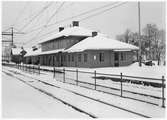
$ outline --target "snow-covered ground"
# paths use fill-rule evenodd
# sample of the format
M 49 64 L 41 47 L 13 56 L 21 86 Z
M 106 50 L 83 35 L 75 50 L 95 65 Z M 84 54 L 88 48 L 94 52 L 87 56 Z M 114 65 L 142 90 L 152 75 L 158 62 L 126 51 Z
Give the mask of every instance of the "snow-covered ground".
M 79 112 L 56 100 L 46 95 L 42 94 L 34 89 L 17 80 L 16 78 L 9 76 L 3 73 L 2 74 L 2 117 L 9 118 L 56 118 L 89 118 L 89 116 Z
M 140 77 L 145 77 L 161 79 L 163 77 L 161 76 L 166 76 L 166 66 L 156 66 L 158 65 L 151 66 L 147 66 L 143 64 L 142 63 L 142 67 L 139 67 L 138 62 L 137 62 L 135 63 L 134 63 L 128 66 L 120 67 L 111 67 L 95 68 L 85 68 L 69 67 L 54 67 L 57 69 L 62 69 L 64 68 L 70 70 L 76 70 L 76 69 L 88 72 L 94 72 L 96 69 L 96 72 L 100 73 L 111 74 L 116 74 L 120 75 L 121 71 L 123 75 L 135 76 Z M 53 70 L 53 67 L 47 66 L 41 66 L 41 68 L 43 68 Z
M 132 114 L 131 112 L 123 111 L 117 108 L 100 104 L 96 101 L 93 101 L 89 99 L 87 99 L 82 96 L 75 96 L 77 95 L 71 92 L 75 92 L 78 94 L 93 98 L 93 99 L 100 100 L 118 107 L 122 108 L 144 115 L 151 117 L 163 117 L 164 115 L 165 109 L 158 106 L 130 99 L 124 98 L 120 98 L 122 97 L 107 94 L 92 90 L 80 87 L 67 84 L 57 81 L 58 76 L 57 74 L 55 79 L 53 79 L 53 74 L 46 72 L 41 72 L 44 73 L 40 75 L 34 74 L 29 74 L 28 72 L 24 72 L 20 70 L 13 68 L 5 67 L 4 71 L 11 73 L 13 71 L 17 71 L 17 73 L 21 73 L 22 75 L 14 73 L 12 74 L 26 81 L 29 81 L 30 84 L 48 92 L 55 96 L 64 100 L 71 104 L 80 108 L 83 110 L 96 115 L 96 116 L 101 117 L 139 117 L 141 115 Z M 48 83 L 49 83 L 53 84 L 61 88 L 57 88 L 49 87 L 39 82 L 31 82 L 33 81 L 32 77 L 33 78 L 39 79 Z M 26 78 L 25 75 L 30 77 L 32 78 Z M 136 89 L 138 87 L 134 86 L 135 90 Z M 155 94 L 158 90 L 155 89 Z M 63 78 L 62 74 L 60 78 Z M 145 91 L 149 91 L 149 89 L 146 89 L 147 90 Z M 145 89 L 142 88 L 144 91 Z
M 138 63 L 135 63 L 131 65 L 126 67 L 120 67 L 92 68 L 93 69 L 87 68 L 77 68 L 67 67 L 64 69 L 69 70 L 75 70 L 77 69 L 81 71 L 92 72 L 93 74 L 89 73 L 81 73 L 79 72 L 78 76 L 78 80 L 82 82 L 85 82 L 93 84 L 93 85 L 83 84 L 84 83 L 79 83 L 80 86 L 83 86 L 88 87 L 93 89 L 95 81 L 94 82 L 94 70 L 98 71 L 97 72 L 97 73 L 114 74 L 120 75 L 121 72 L 125 75 L 141 77 L 145 77 L 161 79 L 163 75 L 164 77 L 165 75 L 165 66 L 156 66 L 158 65 L 152 66 L 146 66 L 143 64 L 141 68 L 140 66 L 139 68 Z M 126 90 L 132 92 L 137 92 L 137 93 L 149 95 L 161 98 L 162 96 L 162 88 L 160 87 L 155 87 L 148 85 L 149 86 L 145 86 L 142 84 L 132 84 L 130 81 L 129 83 L 123 82 L 123 90 Z M 157 99 L 147 96 L 142 96 L 137 94 L 133 94 L 128 92 L 123 92 L 123 96 L 129 97 L 137 99 L 142 100 L 160 105 L 162 104 L 162 100 L 161 99 Z M 99 85 L 101 85 L 118 89 L 120 89 L 120 82 L 115 82 L 110 79 L 106 79 L 102 80 L 103 79 L 97 79 L 96 82 Z M 67 71 L 65 72 L 65 76 L 66 82 L 76 84 L 76 72 Z M 109 88 L 104 88 L 97 86 L 97 89 L 102 91 L 111 93 L 115 94 L 120 95 L 120 91 L 111 89 Z M 53 80 L 53 73 L 49 72 L 43 72 L 42 77 L 47 79 L 49 76 L 51 80 L 52 78 Z M 63 74 L 61 73 L 57 73 L 55 74 L 56 80 L 64 81 L 63 80 Z M 144 81 L 154 82 L 155 83 L 161 84 L 162 82 L 161 80 L 157 81 L 148 79 L 146 80 L 144 79 Z M 53 67 L 43 66 L 41 66 L 41 68 L 46 69 L 53 70 Z M 110 77 L 112 76 L 104 75 L 100 75 L 98 74 L 95 76 L 100 77 Z M 59 69 L 61 70 L 64 68 L 60 67 L 55 69 Z M 142 81 L 143 79 L 136 79 Z M 120 78 L 120 76 L 117 77 Z

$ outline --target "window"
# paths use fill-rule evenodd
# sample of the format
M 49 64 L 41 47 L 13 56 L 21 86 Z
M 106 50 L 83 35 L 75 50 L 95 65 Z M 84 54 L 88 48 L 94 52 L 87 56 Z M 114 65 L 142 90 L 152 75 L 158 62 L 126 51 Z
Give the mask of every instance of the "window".
M 64 55 L 64 61 L 66 61 L 66 55 Z
M 121 58 L 122 62 L 124 58 L 123 56 L 123 52 L 121 52 Z
M 124 52 L 125 53 L 121 52 L 121 61 L 127 60 L 126 59 L 126 53 Z
M 84 54 L 84 62 L 87 62 L 87 58 L 88 58 L 87 54 Z
M 102 62 L 104 61 L 104 53 L 100 53 L 99 56 L 99 61 Z
M 74 62 L 74 54 L 72 54 L 72 62 Z
M 57 54 L 56 57 L 57 62 L 59 62 L 59 58 Z
M 81 62 L 81 54 L 78 54 L 78 62 Z
M 68 55 L 68 60 L 70 63 L 70 55 Z

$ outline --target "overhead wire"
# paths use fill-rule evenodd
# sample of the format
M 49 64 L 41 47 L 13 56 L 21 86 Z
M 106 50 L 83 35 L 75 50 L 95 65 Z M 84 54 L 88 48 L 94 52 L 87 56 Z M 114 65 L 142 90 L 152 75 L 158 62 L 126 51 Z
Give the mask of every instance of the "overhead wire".
M 52 5 L 52 2 L 50 2 L 50 3 L 43 7 L 42 10 L 39 11 L 29 22 L 22 27 L 21 26 L 20 31 L 22 31 L 24 29 L 34 20 L 41 14 L 48 8 Z
M 102 11 L 96 13 L 90 16 L 86 16 L 88 17 L 83 18 L 80 20 L 78 21 L 82 21 L 87 19 L 91 17 L 93 17 L 97 15 L 99 15 L 103 13 L 111 10 L 112 9 L 120 6 L 127 3 L 128 2 L 124 2 L 119 4 L 118 4 L 109 8 Z M 54 32 L 56 31 L 54 30 L 52 31 L 40 36 L 40 37 L 45 36 Z M 58 21 L 57 23 L 58 25 L 58 22 L 62 22 L 63 21 Z M 70 18 L 71 18 L 71 17 L 70 16 Z M 64 20 L 65 20 L 65 19 L 64 18 Z M 54 24 L 55 24 L 55 23 L 54 22 Z M 53 25 L 53 24 L 52 23 L 52 25 Z
M 89 14 L 92 12 L 97 11 L 95 10 L 100 10 L 106 7 L 108 7 L 115 4 L 120 3 L 118 2 L 113 2 L 115 3 L 105 5 L 103 6 L 92 9 L 85 12 L 83 12 L 74 16 L 63 19 L 56 22 L 48 25 L 47 27 L 57 24 L 61 23 L 65 21 L 71 20 L 71 19 L 79 17 L 84 15 Z M 30 31 L 25 32 L 28 33 L 30 33 L 35 31 L 41 28 L 42 27 L 44 26 L 40 26 L 40 27 L 34 29 Z
M 63 6 L 65 3 L 64 1 L 56 10 L 52 15 L 47 21 L 46 23 L 41 30 L 37 33 L 35 37 L 34 37 L 30 40 L 25 43 L 25 44 L 32 41 L 33 40 L 35 40 L 38 36 L 44 29 L 45 28 L 46 28 L 48 24 L 54 17 L 59 11 Z
M 26 9 L 26 6 L 27 8 L 29 3 L 28 0 L 20 11 L 15 20 L 11 26 L 16 26 L 19 18 L 21 18 L 21 16 L 22 16 Z
M 78 21 L 83 21 L 91 17 L 93 17 L 101 14 L 110 10 L 114 8 L 116 8 L 123 5 L 127 3 L 128 2 L 125 2 L 121 3 L 112 7 L 99 12 L 98 12 L 94 14 L 81 19 L 81 20 Z

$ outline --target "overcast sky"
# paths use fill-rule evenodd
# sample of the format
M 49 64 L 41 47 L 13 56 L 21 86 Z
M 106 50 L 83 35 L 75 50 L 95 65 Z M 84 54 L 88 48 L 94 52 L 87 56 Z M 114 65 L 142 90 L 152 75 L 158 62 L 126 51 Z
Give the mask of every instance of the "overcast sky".
M 55 31 L 53 34 L 57 32 L 59 26 L 69 26 L 73 20 L 80 20 L 80 26 L 91 29 L 95 30 L 108 35 L 112 38 L 115 38 L 116 35 L 121 34 L 128 28 L 134 32 L 138 30 L 138 13 L 137 2 L 128 2 L 118 7 L 109 10 L 105 12 L 89 18 L 82 21 L 81 19 L 94 14 L 97 12 L 110 8 L 114 5 L 111 4 L 119 4 L 121 3 L 109 2 L 66 2 L 62 5 L 62 2 L 25 2 L 27 1 L 21 2 L 2 2 L 2 31 L 14 24 L 14 27 L 19 30 L 23 28 L 23 29 L 20 31 L 27 33 L 24 35 L 18 35 L 14 37 L 14 42 L 25 42 L 27 46 L 32 46 L 40 40 L 46 37 L 52 35 L 48 34 L 41 37 L 40 36 L 47 33 L 51 31 Z M 141 29 L 148 23 L 153 23 L 157 25 L 160 30 L 165 28 L 165 2 L 141 2 Z M 58 12 L 51 20 L 48 24 L 51 24 L 66 18 L 77 15 L 86 11 L 106 5 L 111 5 L 109 6 L 95 11 L 77 18 L 72 19 L 58 24 L 52 25 L 51 27 L 43 28 L 42 31 L 39 29 L 33 32 L 29 32 L 37 28 L 46 24 L 46 22 L 52 15 L 61 5 L 63 6 L 58 10 Z M 50 3 L 50 6 L 31 22 L 31 20 L 42 8 Z M 31 39 L 35 37 L 37 35 L 36 39 Z M 25 24 L 27 27 L 23 27 Z M 27 25 L 26 23 L 31 23 Z

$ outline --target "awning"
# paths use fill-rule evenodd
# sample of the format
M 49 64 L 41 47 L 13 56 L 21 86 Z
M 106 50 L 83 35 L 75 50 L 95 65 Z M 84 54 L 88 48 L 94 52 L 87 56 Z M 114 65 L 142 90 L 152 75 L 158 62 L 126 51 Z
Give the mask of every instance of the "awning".
M 65 48 L 61 49 L 58 49 L 49 51 L 41 52 L 39 55 L 52 54 L 60 52 L 63 52 Z
M 35 51 L 30 53 L 26 55 L 25 56 L 25 57 L 34 56 L 44 55 L 58 53 L 59 52 L 63 52 L 64 51 L 64 47 L 63 49 L 58 49 L 49 51 L 41 52 L 43 51 L 38 52 L 40 51 Z
M 127 51 L 133 51 L 129 49 L 115 49 L 117 50 L 112 50 L 116 52 Z

